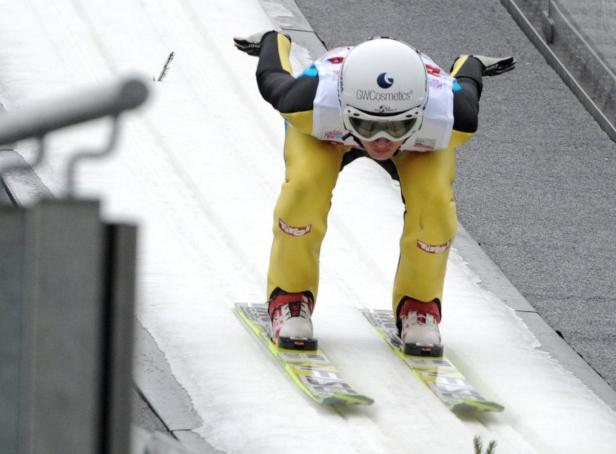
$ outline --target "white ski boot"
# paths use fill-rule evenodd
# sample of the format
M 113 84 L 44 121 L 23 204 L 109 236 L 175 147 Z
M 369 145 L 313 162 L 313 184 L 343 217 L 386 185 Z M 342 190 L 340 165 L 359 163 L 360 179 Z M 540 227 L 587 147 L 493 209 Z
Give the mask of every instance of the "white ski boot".
M 407 297 L 402 301 L 399 310 L 400 335 L 403 345 L 403 350 L 405 354 L 420 356 L 427 356 L 438 357 L 443 355 L 443 349 L 439 328 L 440 318 L 440 308 L 436 300 L 427 303 L 418 301 Z
M 275 292 L 268 306 L 268 310 L 272 323 L 272 341 L 281 348 L 289 349 L 312 350 L 316 350 L 317 346 L 317 340 L 313 338 L 313 328 L 311 318 L 311 314 L 315 305 L 312 298 L 303 293 L 288 293 L 281 291 Z

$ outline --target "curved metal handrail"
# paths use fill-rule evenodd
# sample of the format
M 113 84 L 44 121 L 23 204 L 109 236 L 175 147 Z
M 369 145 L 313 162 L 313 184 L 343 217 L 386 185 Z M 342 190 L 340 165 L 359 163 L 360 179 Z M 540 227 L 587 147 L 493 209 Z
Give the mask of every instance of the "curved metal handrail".
M 56 130 L 99 118 L 110 116 L 113 122 L 112 131 L 108 144 L 101 151 L 82 151 L 71 157 L 67 170 L 67 194 L 73 194 L 77 163 L 83 159 L 100 158 L 110 153 L 116 144 L 119 132 L 119 116 L 125 111 L 134 109 L 143 104 L 148 97 L 148 87 L 142 79 L 135 77 L 130 77 L 117 82 L 93 88 L 78 91 L 68 96 L 23 108 L 0 117 L 0 143 L 10 143 L 32 138 L 36 138 L 40 142 L 34 158 L 30 163 L 10 163 L 0 166 L 0 179 L 8 173 L 20 170 L 29 170 L 42 162 L 47 151 L 44 140 L 47 134 Z

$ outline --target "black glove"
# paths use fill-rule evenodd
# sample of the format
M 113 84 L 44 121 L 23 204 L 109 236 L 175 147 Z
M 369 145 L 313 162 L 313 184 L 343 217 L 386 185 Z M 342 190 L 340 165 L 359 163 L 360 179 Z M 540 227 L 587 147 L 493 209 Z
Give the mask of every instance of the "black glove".
M 259 56 L 261 48 L 261 43 L 264 36 L 268 33 L 273 32 L 277 32 L 274 30 L 265 31 L 259 32 L 244 38 L 240 37 L 234 37 L 233 39 L 235 47 L 239 50 L 248 54 L 252 56 Z
M 477 55 L 472 56 L 479 61 L 482 65 L 482 76 L 496 76 L 514 69 L 516 62 L 514 57 L 510 57 L 500 58 L 483 56 Z

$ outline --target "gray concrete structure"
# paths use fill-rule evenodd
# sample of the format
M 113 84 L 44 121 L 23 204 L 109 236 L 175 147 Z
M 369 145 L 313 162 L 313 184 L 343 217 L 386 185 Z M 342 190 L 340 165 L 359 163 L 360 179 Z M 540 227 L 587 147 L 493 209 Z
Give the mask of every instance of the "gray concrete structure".
M 159 427 L 155 430 L 164 432 L 177 439 L 186 447 L 200 453 L 209 454 L 220 453 L 198 434 L 195 430 L 202 426 L 203 422 L 192 406 L 191 400 L 185 389 L 178 383 L 173 374 L 163 352 L 159 349 L 154 339 L 144 327 L 138 324 L 136 334 L 135 381 L 142 399 L 136 404 L 142 408 L 145 403 L 151 410 L 139 414 L 135 422 L 141 427 L 148 429 Z M 156 420 L 160 420 L 164 424 L 164 429 L 160 428 Z
M 104 362 L 106 383 L 104 387 L 106 418 L 104 438 L 104 451 L 115 454 L 125 453 L 131 445 L 131 434 L 129 429 L 132 423 L 132 383 L 134 340 L 136 286 L 137 226 L 122 224 L 112 224 L 105 227 L 105 271 L 106 299 L 104 308 L 107 314 L 104 320 Z
M 149 432 L 139 427 L 135 427 L 133 430 L 133 435 L 134 445 L 131 454 L 203 454 L 205 451 L 190 449 L 182 445 L 176 440 L 165 433 L 157 432 Z
M 54 453 L 81 452 L 126 454 L 130 447 L 132 354 L 135 287 L 136 227 L 127 225 L 105 225 L 100 219 L 98 202 L 83 200 L 41 200 L 29 209 L 5 207 L 0 210 L 0 226 L 3 232 L 0 242 L 0 307 L 4 316 L 0 319 L 0 354 L 3 366 L 0 375 L 0 391 L 3 403 L 0 407 L 0 451 L 4 453 Z
M 103 288 L 101 251 L 103 246 L 103 231 L 98 215 L 98 204 L 89 202 L 70 203 L 47 201 L 28 211 L 26 249 L 24 314 L 26 330 L 23 357 L 22 402 L 21 441 L 20 452 L 98 452 L 102 438 L 99 428 L 103 423 L 100 402 L 103 375 L 102 325 L 103 309 L 101 305 Z
M 12 205 L 12 201 L 10 198 L 5 186 L 2 183 L 2 181 L 0 181 L 0 206 L 10 206 Z
M 0 188 L 0 193 L 4 194 L 5 200 L 10 202 L 10 205 L 26 207 L 31 205 L 38 200 L 45 198 L 50 199 L 54 197 L 46 186 L 42 182 L 35 172 L 31 168 L 28 170 L 24 170 L 13 172 L 0 176 L 1 183 Z M 21 167 L 28 167 L 28 163 L 23 158 L 14 148 L 0 151 L 0 167 L 3 167 L 9 163 L 17 164 Z
M 132 404 L 133 423 L 134 425 L 150 432 L 156 432 L 169 433 L 168 428 L 160 417 L 155 411 L 155 408 L 147 400 L 136 387 L 133 387 Z
M 23 229 L 25 214 L 24 210 L 18 209 L 10 209 L 4 207 L 0 209 L 0 249 L 2 253 L 0 257 L 0 317 L 0 379 L 0 401 L 2 405 L 0 412 L 0 450 L 10 453 L 16 453 L 18 449 L 19 405 L 20 384 L 23 378 L 23 372 L 21 367 L 23 327 L 23 266 L 24 262 L 23 247 L 25 242 Z

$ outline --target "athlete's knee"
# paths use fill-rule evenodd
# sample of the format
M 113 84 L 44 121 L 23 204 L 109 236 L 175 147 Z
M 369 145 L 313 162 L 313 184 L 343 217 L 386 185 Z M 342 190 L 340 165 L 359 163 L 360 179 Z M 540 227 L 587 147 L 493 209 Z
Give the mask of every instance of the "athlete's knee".
M 405 216 L 405 231 L 409 234 L 408 241 L 415 242 L 410 238 L 437 239 L 443 243 L 447 241 L 452 240 L 455 235 L 457 227 L 456 205 L 451 191 L 437 192 L 430 191 L 408 201 L 411 206 L 407 206 L 407 216 Z M 414 246 L 414 244 L 409 244 L 408 247 Z
M 335 184 L 335 179 L 329 178 L 326 175 L 311 171 L 309 172 L 297 173 L 286 180 L 285 185 L 287 190 L 291 192 L 293 197 L 297 203 L 301 203 L 301 201 L 305 201 L 309 203 L 313 203 L 319 201 L 329 201 Z
M 450 198 L 441 195 L 430 199 L 423 207 L 420 216 L 420 220 L 422 230 L 427 232 L 436 238 L 440 238 L 450 240 L 455 236 L 457 225 L 457 220 L 455 203 Z

